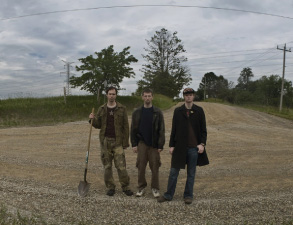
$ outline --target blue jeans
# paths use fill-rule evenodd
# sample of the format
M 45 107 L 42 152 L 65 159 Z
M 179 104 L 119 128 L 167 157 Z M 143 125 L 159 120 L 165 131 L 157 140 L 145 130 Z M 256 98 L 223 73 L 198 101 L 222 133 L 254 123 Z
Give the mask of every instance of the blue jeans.
M 189 198 L 193 199 L 193 190 L 195 178 L 196 170 L 198 155 L 198 148 L 189 148 L 187 151 L 187 157 L 186 161 L 187 165 L 187 178 L 185 186 L 184 197 L 185 198 Z M 175 192 L 178 177 L 180 169 L 178 168 L 172 168 L 171 167 L 168 181 L 167 192 L 165 192 L 164 197 L 168 200 L 172 200 Z

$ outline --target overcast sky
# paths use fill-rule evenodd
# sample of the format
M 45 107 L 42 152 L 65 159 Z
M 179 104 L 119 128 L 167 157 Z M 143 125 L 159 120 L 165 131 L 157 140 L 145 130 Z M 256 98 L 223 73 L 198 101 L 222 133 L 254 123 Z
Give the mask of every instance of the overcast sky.
M 126 89 L 121 94 L 128 95 L 135 91 L 137 87 L 136 82 L 142 78 L 141 68 L 144 61 L 141 55 L 145 53 L 143 48 L 147 47 L 145 40 L 151 38 L 156 31 L 164 27 L 171 32 L 178 31 L 177 36 L 181 39 L 186 50 L 187 63 L 193 80 L 190 86 L 197 89 L 204 74 L 208 72 L 213 72 L 217 75 L 222 75 L 227 79 L 237 84 L 237 79 L 243 67 L 251 67 L 256 79 L 264 75 L 268 76 L 272 74 L 282 75 L 283 51 L 277 49 L 277 45 L 282 49 L 287 42 L 287 48 L 293 47 L 293 0 L 189 0 L 171 1 L 145 0 L 141 1 L 129 0 L 121 1 L 77 0 L 73 1 L 65 0 L 48 0 L 44 1 L 32 0 L 1 0 L 0 15 L 0 98 L 17 97 L 59 96 L 63 94 L 63 88 L 66 84 L 66 75 L 59 72 L 66 72 L 63 61 L 73 62 L 71 72 L 79 77 L 80 73 L 75 71 L 75 66 L 80 65 L 78 59 L 100 51 L 110 45 L 114 45 L 115 51 L 121 51 L 124 47 L 131 46 L 130 52 L 140 61 L 131 65 L 136 73 L 135 79 L 124 80 L 121 86 Z M 286 79 L 293 82 L 293 52 L 286 52 Z M 269 15 L 217 9 L 192 7 L 198 6 L 233 9 L 251 11 L 277 15 L 290 18 L 285 18 Z M 72 94 L 85 94 L 85 92 L 72 88 Z M 94 9 L 89 8 L 117 6 L 133 6 L 137 7 L 118 7 Z M 191 6 L 183 7 L 151 6 L 152 5 L 166 5 Z M 47 12 L 56 12 L 52 13 L 23 17 L 24 16 Z M 80 10 L 64 12 L 57 11 L 80 9 Z

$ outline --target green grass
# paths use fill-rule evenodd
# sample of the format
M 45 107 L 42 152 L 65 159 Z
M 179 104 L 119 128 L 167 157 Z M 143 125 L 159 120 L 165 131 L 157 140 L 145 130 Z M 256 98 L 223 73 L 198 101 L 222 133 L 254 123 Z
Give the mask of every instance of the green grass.
M 249 104 L 239 105 L 234 105 L 223 100 L 219 99 L 212 98 L 210 99 L 204 100 L 207 102 L 211 102 L 224 104 L 233 106 L 237 106 L 250 109 L 257 111 L 258 111 L 273 115 L 290 120 L 293 120 L 293 109 L 287 108 L 283 108 L 281 112 L 279 111 L 279 107 L 276 107 L 264 105 Z
M 289 120 L 293 120 L 293 109 L 283 108 L 281 112 L 280 112 L 278 107 L 266 106 L 256 105 L 252 105 L 253 104 L 249 105 L 243 105 L 243 107 L 258 111 L 273 115 L 284 118 Z
M 8 212 L 7 208 L 3 205 L 1 205 L 0 208 L 0 224 L 3 225 L 37 225 L 41 224 L 45 225 L 47 224 L 44 220 L 44 219 L 38 216 L 32 215 L 34 216 L 24 216 L 17 212 L 17 215 L 13 215 L 13 214 Z
M 96 112 L 100 105 L 104 103 L 104 97 L 101 97 L 99 105 L 95 96 L 87 95 L 89 96 L 68 96 L 65 103 L 63 97 L 35 98 L 23 98 L 0 100 L 0 128 L 23 126 L 31 126 L 52 125 L 60 123 L 70 122 L 82 120 L 87 120 L 88 116 L 94 106 Z M 127 107 L 128 113 L 130 116 L 133 110 L 133 109 L 143 104 L 141 97 L 137 96 L 118 96 L 116 101 L 118 101 Z M 155 105 L 163 110 L 169 108 L 175 104 L 172 99 L 161 95 L 155 95 L 153 103 Z

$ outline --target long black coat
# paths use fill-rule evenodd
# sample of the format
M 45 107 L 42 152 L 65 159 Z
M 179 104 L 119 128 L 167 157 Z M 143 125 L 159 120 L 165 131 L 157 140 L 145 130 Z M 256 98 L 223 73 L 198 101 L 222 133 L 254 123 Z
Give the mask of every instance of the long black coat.
M 186 114 L 186 109 L 184 103 L 182 106 L 175 109 L 172 122 L 172 128 L 170 138 L 169 147 L 175 147 L 172 155 L 171 168 L 180 168 L 184 169 L 186 164 L 186 158 L 188 146 L 188 118 Z M 193 104 L 190 114 L 189 118 L 195 134 L 197 135 L 198 144 L 202 143 L 206 144 L 207 137 L 207 133 L 205 115 L 203 109 L 197 105 Z M 199 154 L 198 159 L 197 165 L 201 166 L 209 164 L 209 161 L 205 150 L 202 154 Z

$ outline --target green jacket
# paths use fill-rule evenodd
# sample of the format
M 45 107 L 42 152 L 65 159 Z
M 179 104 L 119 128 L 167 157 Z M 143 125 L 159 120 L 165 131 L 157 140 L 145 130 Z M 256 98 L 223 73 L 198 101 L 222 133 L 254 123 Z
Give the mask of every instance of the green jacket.
M 116 140 L 116 145 L 122 145 L 123 149 L 129 147 L 129 127 L 128 118 L 127 114 L 126 107 L 121 104 L 117 102 L 116 103 L 117 105 L 114 112 L 114 121 Z M 103 143 L 105 137 L 105 133 L 107 121 L 107 103 L 99 107 L 98 111 L 93 121 L 93 127 L 100 129 L 99 138 L 100 138 L 100 142 Z

